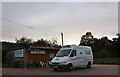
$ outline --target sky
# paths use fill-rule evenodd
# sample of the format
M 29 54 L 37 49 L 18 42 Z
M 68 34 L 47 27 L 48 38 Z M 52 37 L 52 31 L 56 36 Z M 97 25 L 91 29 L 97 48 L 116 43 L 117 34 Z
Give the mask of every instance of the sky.
M 81 37 L 83 34 L 84 36 L 86 32 L 91 32 L 94 37 L 99 38 L 106 36 L 110 39 L 114 38 L 118 32 L 118 3 L 116 2 L 3 2 L 2 5 L 2 39 L 0 40 L 4 41 L 15 42 L 15 38 L 20 38 L 23 36 L 30 38 L 34 39 L 32 40 L 37 40 L 43 38 L 49 40 L 53 40 L 53 39 L 57 40 L 60 45 L 61 43 L 61 32 L 63 32 L 64 36 L 64 45 L 73 44 L 79 45 Z

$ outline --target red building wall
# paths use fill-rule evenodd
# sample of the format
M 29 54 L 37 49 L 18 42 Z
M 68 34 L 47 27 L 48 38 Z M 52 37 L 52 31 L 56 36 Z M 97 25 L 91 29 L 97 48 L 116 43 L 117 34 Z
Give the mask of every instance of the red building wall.
M 32 55 L 31 50 L 27 53 L 26 58 L 27 56 L 27 63 L 34 62 L 40 62 L 41 61 L 45 63 L 45 67 L 49 66 L 48 65 L 49 60 L 50 62 L 50 54 L 56 54 L 59 50 L 59 48 L 45 48 L 37 47 L 33 47 L 36 48 L 42 48 L 40 49 L 45 50 L 45 54 L 33 54 Z

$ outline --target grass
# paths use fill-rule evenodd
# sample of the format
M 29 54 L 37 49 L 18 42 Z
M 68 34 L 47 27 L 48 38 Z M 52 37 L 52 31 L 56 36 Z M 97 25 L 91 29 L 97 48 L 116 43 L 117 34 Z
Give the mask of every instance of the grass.
M 94 64 L 113 64 L 120 65 L 120 58 L 95 58 L 94 60 Z

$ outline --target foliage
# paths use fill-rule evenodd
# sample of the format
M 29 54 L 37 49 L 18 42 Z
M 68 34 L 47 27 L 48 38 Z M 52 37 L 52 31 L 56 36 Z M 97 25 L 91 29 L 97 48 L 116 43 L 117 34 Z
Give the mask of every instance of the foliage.
M 119 64 L 120 66 L 120 58 L 95 58 L 94 60 L 94 64 L 117 64 L 118 65 Z
M 50 46 L 50 41 L 44 40 L 43 38 L 41 39 L 33 42 L 35 43 L 32 44 L 37 45 L 42 46 L 40 45 L 45 46 Z
M 14 52 L 9 51 L 6 56 L 5 63 L 10 64 L 11 64 L 11 63 L 14 59 Z
M 33 45 L 46 46 L 58 47 L 57 39 L 56 41 L 55 39 L 51 41 L 49 40 L 44 40 L 42 37 L 42 39 L 35 41 L 34 41 L 32 45 Z
M 87 32 L 85 36 L 84 34 L 81 38 L 80 45 L 89 45 L 93 43 L 93 36 L 91 32 Z
M 27 68 L 33 68 L 42 67 L 42 65 L 38 62 L 34 62 L 36 61 L 33 62 L 29 64 L 27 64 Z
M 17 60 L 13 62 L 13 67 L 18 68 L 24 68 L 25 65 L 23 61 L 22 61 Z
M 1 42 L 2 44 L 2 61 L 4 64 L 8 51 L 9 51 L 13 48 L 15 48 L 19 46 L 15 43 L 5 42 Z
M 25 47 L 31 44 L 32 43 L 32 39 L 31 38 L 23 37 L 19 39 L 16 38 L 15 40 L 17 44 L 21 47 Z
M 86 34 L 81 37 L 80 44 L 81 45 L 91 46 L 93 50 L 94 56 L 96 58 L 100 57 L 98 58 L 108 57 L 120 57 L 120 34 L 119 33 L 117 34 L 118 38 L 113 38 L 113 40 L 110 40 L 106 37 L 108 36 L 105 36 L 99 39 L 98 38 L 94 38 L 91 32 L 87 32 Z

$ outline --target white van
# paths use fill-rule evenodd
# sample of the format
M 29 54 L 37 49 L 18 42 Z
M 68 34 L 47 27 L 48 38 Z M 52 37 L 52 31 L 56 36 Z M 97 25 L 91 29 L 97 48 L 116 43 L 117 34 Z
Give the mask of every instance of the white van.
M 84 67 L 91 68 L 91 64 L 93 64 L 93 55 L 92 50 L 90 46 L 80 46 L 72 45 L 68 45 L 68 46 L 61 48 L 56 55 L 50 62 L 51 63 L 49 63 L 51 68 L 53 68 L 56 72 L 57 70 L 58 69 L 71 70 L 71 69 L 79 67 Z

